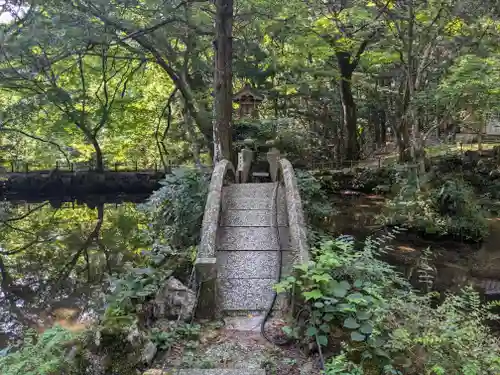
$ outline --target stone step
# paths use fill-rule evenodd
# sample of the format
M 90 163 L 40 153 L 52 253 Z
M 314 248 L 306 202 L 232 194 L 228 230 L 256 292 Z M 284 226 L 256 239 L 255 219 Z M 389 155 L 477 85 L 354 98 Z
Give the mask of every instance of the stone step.
M 272 210 L 268 209 L 258 210 L 238 210 L 230 209 L 222 213 L 221 221 L 220 225 L 223 226 L 251 227 L 266 226 L 270 226 L 274 225 L 275 220 L 272 213 Z M 277 218 L 279 226 L 287 226 L 287 220 L 283 210 L 278 210 L 278 216 Z
M 273 291 L 272 286 L 278 282 L 274 279 L 241 279 L 218 279 L 218 288 L 220 307 L 223 310 L 252 311 L 264 311 L 268 309 L 272 301 L 273 295 Z
M 278 251 L 219 251 L 216 253 L 218 272 L 218 278 L 222 279 L 231 278 L 238 278 L 242 279 L 247 278 L 276 279 L 279 256 Z M 281 271 L 282 277 L 291 273 L 296 255 L 294 251 L 282 251 L 282 260 Z
M 276 228 L 272 227 L 219 227 L 217 231 L 217 238 L 216 246 L 217 250 L 279 250 Z M 289 229 L 286 227 L 279 227 L 280 238 L 281 242 L 281 250 L 290 250 Z
M 243 369 L 189 369 L 171 370 L 167 370 L 151 369 L 142 374 L 144 375 L 207 375 L 266 375 L 265 369 L 253 369 L 249 370 Z
M 222 210 L 224 211 L 233 209 L 238 210 L 270 210 L 273 206 L 273 195 L 275 184 L 271 183 L 252 183 L 250 184 L 234 184 L 223 188 L 222 197 Z M 278 208 L 284 210 L 286 205 L 284 197 L 284 191 L 282 187 L 280 187 L 278 193 Z

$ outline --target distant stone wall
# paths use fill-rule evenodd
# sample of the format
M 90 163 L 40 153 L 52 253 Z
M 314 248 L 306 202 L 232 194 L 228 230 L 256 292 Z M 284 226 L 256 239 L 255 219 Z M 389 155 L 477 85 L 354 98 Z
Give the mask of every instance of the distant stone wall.
M 164 173 L 156 172 L 106 172 L 102 173 L 92 172 L 71 172 L 53 171 L 49 172 L 11 173 L 0 174 L 0 197 L 6 198 L 19 196 L 32 197 L 73 196 L 79 196 L 103 194 L 140 194 L 152 192 L 160 187 L 159 181 L 164 177 Z

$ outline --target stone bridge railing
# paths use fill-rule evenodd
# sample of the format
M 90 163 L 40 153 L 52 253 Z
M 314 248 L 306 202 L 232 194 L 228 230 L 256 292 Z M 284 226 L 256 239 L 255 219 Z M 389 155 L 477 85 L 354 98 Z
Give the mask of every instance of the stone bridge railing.
M 217 271 L 216 258 L 216 248 L 217 230 L 220 220 L 220 215 L 222 204 L 222 191 L 224 184 L 230 181 L 235 182 L 236 178 L 235 170 L 231 162 L 227 160 L 222 160 L 216 164 L 213 170 L 202 225 L 200 246 L 199 244 L 197 260 L 195 264 L 196 270 L 197 281 L 200 287 L 200 295 L 197 310 L 197 316 L 210 318 L 215 315 Z
M 213 318 L 216 314 L 217 278 L 216 244 L 222 206 L 222 191 L 226 182 L 237 182 L 236 172 L 231 162 L 227 160 L 223 160 L 215 165 L 212 176 L 203 220 L 201 238 L 197 259 L 195 264 L 198 282 L 200 287 L 200 294 L 197 311 L 197 317 Z M 306 228 L 300 194 L 294 170 L 290 162 L 286 159 L 281 159 L 275 149 L 269 158 L 271 177 L 273 181 L 279 181 L 284 187 L 290 237 L 292 248 L 296 253 L 295 262 L 301 264 L 309 261 L 309 251 Z

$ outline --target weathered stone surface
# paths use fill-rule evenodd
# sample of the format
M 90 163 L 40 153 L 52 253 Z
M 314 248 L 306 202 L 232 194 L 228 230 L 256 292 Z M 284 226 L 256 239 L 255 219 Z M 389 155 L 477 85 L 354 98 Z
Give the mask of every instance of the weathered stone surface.
M 309 247 L 307 241 L 307 236 L 302 204 L 300 197 L 300 192 L 298 188 L 296 178 L 291 163 L 285 159 L 280 159 L 280 170 L 282 175 L 285 188 L 285 195 L 288 218 L 289 225 L 291 246 L 294 250 L 298 252 L 298 257 L 299 263 L 306 263 L 309 259 Z
M 195 293 L 179 281 L 173 277 L 170 277 L 167 281 L 164 287 L 159 290 L 153 302 L 153 310 L 155 319 L 177 319 L 180 315 L 180 319 L 186 320 L 190 318 L 194 312 L 196 297 Z
M 276 278 L 279 255 L 278 251 L 218 251 L 217 255 L 218 277 L 222 279 L 225 278 Z M 287 250 L 282 252 L 282 275 L 290 274 L 295 258 L 295 253 Z
M 214 257 L 216 249 L 216 234 L 220 216 L 221 207 L 222 191 L 225 179 L 227 174 L 234 176 L 235 174 L 234 168 L 229 160 L 222 160 L 215 166 L 213 171 L 206 204 L 202 226 L 200 246 L 199 245 L 198 257 Z
M 273 211 L 269 209 L 264 210 L 228 210 L 222 213 L 221 226 L 247 226 L 251 227 L 264 226 L 273 226 L 275 221 Z M 287 225 L 286 215 L 283 209 L 278 211 L 278 225 L 283 226 Z
M 275 227 L 220 227 L 217 236 L 217 249 L 220 250 L 280 250 L 278 249 L 286 250 L 290 249 L 289 233 L 287 227 L 279 227 L 281 246 L 280 248 L 278 244 L 278 238 Z
M 276 283 L 276 279 L 219 279 L 219 296 L 222 310 L 238 310 L 243 311 L 250 310 L 255 311 L 268 309 L 272 301 L 273 295 L 272 286 Z
M 141 359 L 142 363 L 149 364 L 152 362 L 157 352 L 157 347 L 153 342 L 148 340 L 142 350 L 141 355 Z
M 249 370 L 241 369 L 193 369 L 171 370 L 166 371 L 162 370 L 156 370 L 152 369 L 147 371 L 142 375 L 265 375 L 265 370 L 261 369 L 253 369 Z

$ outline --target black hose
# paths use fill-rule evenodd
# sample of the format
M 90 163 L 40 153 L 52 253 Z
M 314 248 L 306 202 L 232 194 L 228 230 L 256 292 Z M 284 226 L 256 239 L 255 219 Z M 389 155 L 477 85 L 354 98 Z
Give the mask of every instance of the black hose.
M 277 195 L 278 193 L 279 183 L 276 183 L 272 198 L 273 200 L 271 208 L 272 216 L 272 221 L 276 230 L 278 246 L 278 266 L 277 279 L 278 283 L 281 279 L 282 261 L 282 253 L 280 233 L 279 234 L 278 214 Z M 265 314 L 264 318 L 261 323 L 261 333 L 262 337 L 272 344 L 278 346 L 285 346 L 291 343 L 293 340 L 292 338 L 288 338 L 280 340 L 275 339 L 269 337 L 265 331 L 265 326 L 270 317 L 276 302 L 277 298 L 277 292 L 273 290 L 273 298 L 271 303 Z M 320 366 L 323 371 L 324 368 L 324 360 L 322 351 L 316 334 L 316 340 L 320 357 Z M 302 315 L 299 312 L 297 319 Z
M 279 184 L 277 182 L 273 192 L 272 199 L 271 212 L 273 225 L 276 229 L 277 240 L 278 246 L 278 261 L 277 282 L 281 281 L 282 255 L 281 242 L 279 230 L 278 219 L 277 217 L 278 215 L 277 199 Z M 277 298 L 277 292 L 273 290 L 273 298 L 271 303 L 265 314 L 264 318 L 261 323 L 261 335 L 269 342 L 277 346 L 284 346 L 289 344 L 293 340 L 289 338 L 282 340 L 277 340 L 269 337 L 265 331 L 265 326 L 270 317 L 276 302 Z

